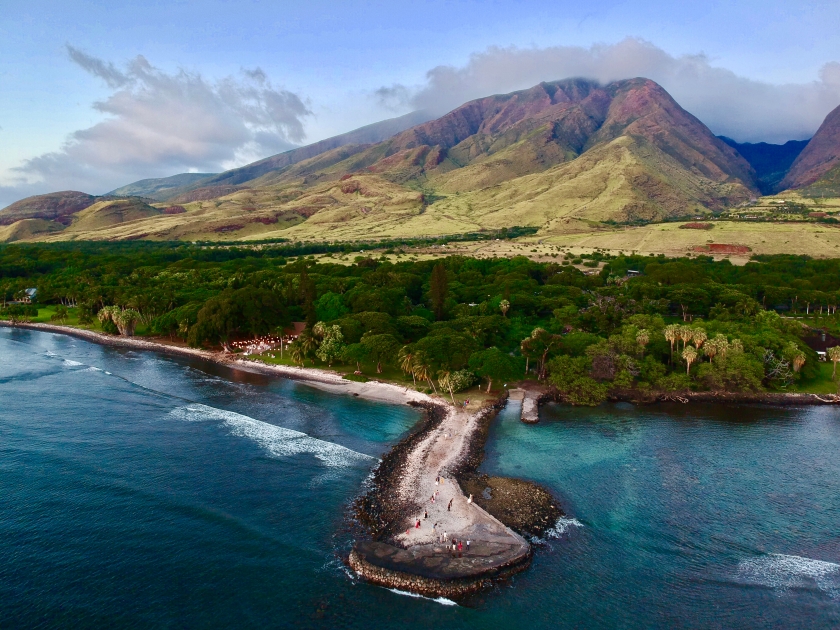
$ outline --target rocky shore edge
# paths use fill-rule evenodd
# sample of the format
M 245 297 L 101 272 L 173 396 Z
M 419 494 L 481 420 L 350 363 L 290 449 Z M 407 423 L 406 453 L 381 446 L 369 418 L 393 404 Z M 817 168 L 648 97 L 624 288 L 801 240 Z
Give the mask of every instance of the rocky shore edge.
M 447 576 L 427 564 L 428 557 L 402 548 L 393 537 L 404 528 L 408 516 L 417 512 L 419 506 L 398 504 L 394 499 L 407 456 L 415 446 L 440 424 L 448 409 L 446 404 L 421 404 L 427 411 L 427 418 L 408 436 L 387 453 L 372 475 L 367 492 L 355 500 L 352 513 L 361 529 L 346 562 L 355 573 L 370 583 L 389 588 L 408 591 L 429 597 L 463 598 L 507 579 L 529 566 L 533 555 L 533 546 L 528 554 L 506 564 L 493 566 L 470 575 Z M 502 396 L 480 412 L 478 428 L 472 433 L 467 450 L 455 467 L 446 472 L 454 478 L 465 495 L 472 494 L 477 505 L 522 536 L 538 537 L 553 527 L 563 515 L 558 502 L 548 491 L 537 484 L 525 480 L 479 475 L 477 471 L 484 458 L 485 446 L 491 425 L 499 409 L 507 403 L 507 396 Z

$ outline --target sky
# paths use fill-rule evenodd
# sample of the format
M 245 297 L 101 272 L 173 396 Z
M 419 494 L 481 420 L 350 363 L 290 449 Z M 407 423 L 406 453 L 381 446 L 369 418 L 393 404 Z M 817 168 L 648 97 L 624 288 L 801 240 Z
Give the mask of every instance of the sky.
M 98 195 L 138 179 L 188 172 L 216 172 L 419 108 L 440 115 L 471 99 L 530 87 L 538 82 L 580 76 L 603 82 L 642 75 L 657 81 L 714 132 L 744 142 L 780 142 L 811 137 L 827 113 L 840 104 L 840 1 L 741 0 L 669 1 L 467 0 L 391 1 L 145 0 L 76 1 L 3 0 L 0 12 L 0 208 L 27 195 L 74 189 Z

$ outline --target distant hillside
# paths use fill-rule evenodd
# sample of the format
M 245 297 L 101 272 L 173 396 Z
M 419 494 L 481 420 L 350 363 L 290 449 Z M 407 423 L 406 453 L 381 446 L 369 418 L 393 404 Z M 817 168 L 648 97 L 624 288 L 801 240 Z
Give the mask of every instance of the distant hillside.
M 98 223 L 85 234 L 82 217 L 67 230 L 45 236 L 50 240 L 73 238 L 119 239 L 134 238 L 209 240 L 276 237 L 316 240 L 451 234 L 519 225 L 538 227 L 541 234 L 561 233 L 594 223 L 636 224 L 724 210 L 759 195 L 756 172 L 743 156 L 678 105 L 668 93 L 653 81 L 639 78 L 602 85 L 581 79 L 542 83 L 530 89 L 473 100 L 439 118 L 408 126 L 425 115 L 414 114 L 368 127 L 169 190 L 166 202 L 184 206 L 184 213 L 162 215 L 154 208 L 138 218 L 109 226 Z
M 148 198 L 161 201 L 170 196 L 173 189 L 179 189 L 215 175 L 215 173 L 183 173 L 169 177 L 153 179 L 143 179 L 121 187 L 109 192 L 106 196 L 122 197 L 135 196 Z
M 780 184 L 787 174 L 793 163 L 809 142 L 808 140 L 799 141 L 791 140 L 782 145 L 763 143 L 739 143 L 724 136 L 718 137 L 726 143 L 734 148 L 746 159 L 756 172 L 757 184 L 761 193 L 765 195 L 773 194 L 779 191 Z
M 70 223 L 72 215 L 96 202 L 97 197 L 79 191 L 63 191 L 29 197 L 14 203 L 0 210 L 0 225 L 10 225 L 18 221 L 26 219 L 40 219 L 48 221 L 55 221 L 66 225 Z
M 782 188 L 802 189 L 809 187 L 834 195 L 840 194 L 840 106 L 829 113 L 817 132 L 794 162 L 789 172 L 781 184 Z
M 201 188 L 211 188 L 209 195 L 213 195 L 213 190 L 223 186 L 237 186 L 256 179 L 265 174 L 278 171 L 337 148 L 348 145 L 363 145 L 380 142 L 412 126 L 429 120 L 430 115 L 423 111 L 416 111 L 405 115 L 371 124 L 346 133 L 295 149 L 185 185 L 171 191 L 169 195 L 160 199 L 173 201 L 191 198 L 189 193 Z M 209 199 L 208 193 L 200 193 L 191 197 L 195 199 Z

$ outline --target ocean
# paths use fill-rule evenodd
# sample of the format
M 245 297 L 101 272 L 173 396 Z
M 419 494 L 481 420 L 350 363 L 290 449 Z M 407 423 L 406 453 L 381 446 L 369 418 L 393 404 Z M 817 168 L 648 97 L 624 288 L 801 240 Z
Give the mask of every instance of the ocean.
M 647 407 L 611 403 L 591 410 L 547 405 L 537 426 L 523 425 L 514 406 L 502 411 L 492 425 L 484 472 L 533 479 L 555 492 L 567 514 L 537 545 L 533 566 L 510 581 L 461 604 L 415 597 L 359 582 L 340 561 L 351 543 L 347 512 L 381 456 L 421 418 L 419 410 L 328 393 L 297 382 L 234 370 L 199 360 L 101 346 L 67 336 L 0 327 L 0 628 L 104 627 L 377 628 L 829 628 L 840 626 L 840 414 L 830 407 L 784 409 L 756 406 L 667 405 Z

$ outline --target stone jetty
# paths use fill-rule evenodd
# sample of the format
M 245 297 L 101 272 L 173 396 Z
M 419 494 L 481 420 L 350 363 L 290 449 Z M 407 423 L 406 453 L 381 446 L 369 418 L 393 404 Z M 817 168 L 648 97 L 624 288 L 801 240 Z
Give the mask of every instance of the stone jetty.
M 378 540 L 356 542 L 347 562 L 357 574 L 372 583 L 431 596 L 458 597 L 480 589 L 495 579 L 506 577 L 527 567 L 531 557 L 531 547 L 525 539 L 476 504 L 472 497 L 465 496 L 455 477 L 455 472 L 469 456 L 473 439 L 480 439 L 490 408 L 472 411 L 445 406 L 436 422 L 431 422 L 418 434 L 411 437 L 398 462 L 383 460 L 390 470 L 388 478 L 377 479 L 376 483 L 388 486 L 388 496 L 377 501 L 391 501 L 400 507 L 401 518 Z M 453 540 L 461 543 L 461 549 L 452 550 Z M 387 512 L 387 505 L 379 510 Z

